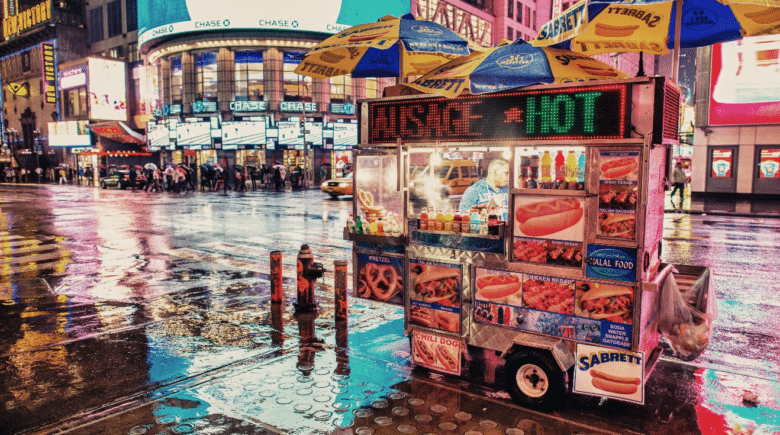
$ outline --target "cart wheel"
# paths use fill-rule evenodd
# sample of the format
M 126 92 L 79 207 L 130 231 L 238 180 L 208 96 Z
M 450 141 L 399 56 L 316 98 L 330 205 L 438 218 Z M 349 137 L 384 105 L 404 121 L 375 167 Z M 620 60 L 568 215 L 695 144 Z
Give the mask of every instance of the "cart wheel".
M 565 374 L 549 356 L 532 350 L 521 350 L 508 357 L 504 370 L 504 381 L 506 389 L 517 403 L 532 407 L 541 408 L 548 407 L 560 399 L 565 393 Z

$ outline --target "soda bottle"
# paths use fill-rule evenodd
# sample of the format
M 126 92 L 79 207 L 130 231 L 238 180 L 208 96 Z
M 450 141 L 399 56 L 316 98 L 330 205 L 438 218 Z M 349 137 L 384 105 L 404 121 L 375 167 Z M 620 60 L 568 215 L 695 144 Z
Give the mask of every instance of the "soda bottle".
M 478 212 L 474 211 L 471 215 L 470 224 L 470 232 L 473 234 L 480 234 L 480 215 Z
M 352 212 L 351 214 L 350 212 L 349 217 L 347 224 L 347 227 L 349 231 L 350 232 L 355 233 L 356 231 L 354 218 Z
M 423 208 L 419 216 L 418 223 L 418 229 L 421 230 L 427 230 L 428 228 L 428 216 L 427 209 Z
M 556 155 L 555 160 L 555 179 L 559 184 L 565 180 L 566 174 L 565 157 L 563 154 L 562 150 L 559 150 Z
M 549 151 L 545 151 L 541 159 L 540 178 L 542 182 L 548 182 L 552 180 L 551 168 L 552 162 L 552 158 Z
M 576 158 L 575 153 L 572 149 L 566 157 L 565 172 L 565 181 L 570 183 L 574 183 L 577 181 L 578 173 L 577 156 Z
M 577 177 L 577 182 L 580 183 L 584 183 L 585 168 L 586 162 L 585 152 L 583 150 L 583 153 L 579 156 L 577 164 L 578 168 Z
M 370 221 L 369 226 L 370 234 L 375 235 L 379 234 L 378 233 L 378 227 L 377 222 L 375 219 L 374 221 Z
M 445 216 L 442 210 L 438 210 L 436 214 L 436 220 L 435 229 L 438 231 L 442 231 L 444 230 L 444 226 Z
M 490 215 L 489 213 L 488 218 L 488 235 L 499 235 L 499 220 L 498 213 L 495 207 L 491 207 Z
M 428 212 L 428 228 L 426 228 L 430 231 L 432 231 L 436 229 L 436 211 L 431 207 Z
M 452 213 L 448 210 L 445 215 L 444 218 L 444 222 L 443 231 L 448 232 L 452 232 L 453 223 L 454 217 Z
M 461 231 L 461 218 L 462 220 L 460 213 L 456 211 L 453 215 L 452 226 L 452 232 L 456 233 L 460 233 Z
M 354 232 L 358 234 L 363 234 L 363 223 L 360 216 L 357 216 L 355 223 L 355 230 Z
M 483 209 L 481 213 L 479 215 L 479 234 L 482 235 L 488 235 L 488 217 L 487 210 Z

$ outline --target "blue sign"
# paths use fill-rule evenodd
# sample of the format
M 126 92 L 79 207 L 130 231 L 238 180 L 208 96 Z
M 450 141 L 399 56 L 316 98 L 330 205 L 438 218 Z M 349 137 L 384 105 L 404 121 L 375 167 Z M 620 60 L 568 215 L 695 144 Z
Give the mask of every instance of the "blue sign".
M 635 282 L 636 278 L 637 250 L 633 249 L 612 246 L 592 245 L 587 245 L 586 274 L 587 277 L 612 280 L 616 281 Z

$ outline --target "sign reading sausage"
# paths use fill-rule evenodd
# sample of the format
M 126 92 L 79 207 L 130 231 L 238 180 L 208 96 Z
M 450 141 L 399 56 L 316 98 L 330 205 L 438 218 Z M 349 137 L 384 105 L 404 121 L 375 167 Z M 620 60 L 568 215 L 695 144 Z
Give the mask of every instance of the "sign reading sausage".
M 635 403 L 644 404 L 644 367 L 645 363 L 644 354 L 583 344 L 577 344 L 574 377 L 574 391 L 578 393 L 612 398 Z

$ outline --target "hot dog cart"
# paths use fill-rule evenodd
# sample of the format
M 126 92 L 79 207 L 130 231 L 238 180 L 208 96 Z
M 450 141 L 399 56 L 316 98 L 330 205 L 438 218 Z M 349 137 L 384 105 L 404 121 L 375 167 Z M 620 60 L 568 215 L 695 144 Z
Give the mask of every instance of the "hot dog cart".
M 405 333 L 410 337 L 413 363 L 441 372 L 462 376 L 466 362 L 488 351 L 504 357 L 504 386 L 516 401 L 533 407 L 550 405 L 568 391 L 644 403 L 644 387 L 663 349 L 659 344 L 662 329 L 676 351 L 687 358 L 697 357 L 708 343 L 714 303 L 708 268 L 661 263 L 664 187 L 669 147 L 677 142 L 680 89 L 661 76 L 620 80 L 533 86 L 514 91 L 448 99 L 424 94 L 359 101 L 359 144 L 355 159 L 353 216 L 344 233 L 353 243 L 354 296 L 399 304 L 405 308 Z

